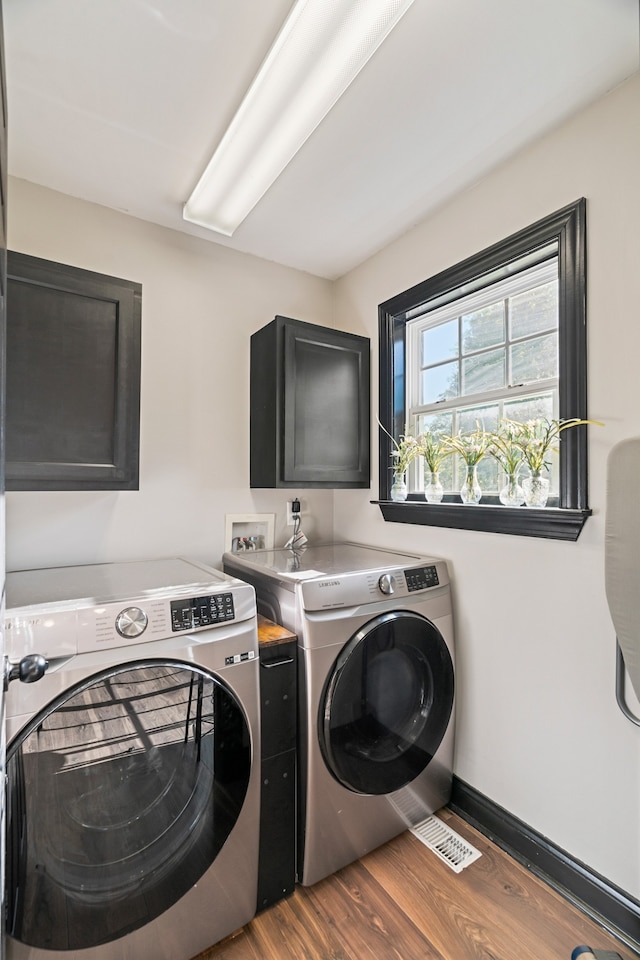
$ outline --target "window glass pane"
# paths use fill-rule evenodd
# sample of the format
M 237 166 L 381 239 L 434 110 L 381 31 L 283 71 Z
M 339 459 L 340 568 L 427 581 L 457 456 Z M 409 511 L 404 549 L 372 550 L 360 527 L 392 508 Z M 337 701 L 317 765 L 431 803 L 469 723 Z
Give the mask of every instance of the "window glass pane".
M 477 465 L 477 475 L 479 483 L 484 495 L 490 494 L 495 495 L 498 489 L 498 469 L 496 461 L 488 456 L 484 456 Z M 451 492 L 458 494 L 465 478 L 466 472 L 466 465 L 460 456 L 454 456 L 449 462 L 450 465 L 449 470 L 453 469 L 453 475 Z M 444 486 L 444 482 L 441 474 L 441 479 Z
M 536 396 L 523 398 L 510 402 L 504 404 L 504 418 L 522 422 L 541 418 L 554 419 L 553 404 L 553 396 L 550 392 Z
M 439 472 L 440 474 L 440 482 L 442 482 L 444 493 L 453 493 L 453 457 L 448 457 L 442 464 Z
M 479 428 L 488 431 L 496 430 L 500 416 L 500 409 L 498 403 L 473 406 L 461 409 L 458 413 L 456 427 L 456 432 L 465 433 L 470 433 Z M 493 459 L 486 456 L 478 463 L 478 476 L 480 485 L 485 493 L 495 492 L 497 485 L 497 468 Z M 458 493 L 465 476 L 465 465 L 460 457 L 454 457 L 455 472 L 454 485 L 454 492 Z
M 453 431 L 453 413 L 449 410 L 422 416 L 419 421 L 418 433 L 422 433 L 428 430 L 434 433 L 440 433 L 450 435 Z
M 479 355 L 462 360 L 463 376 L 463 391 L 464 395 L 482 393 L 490 390 L 502 388 L 505 384 L 505 349 L 488 351 Z
M 536 287 L 512 297 L 509 302 L 511 338 L 513 339 L 530 335 L 552 328 L 557 328 L 558 322 L 558 314 L 557 279 L 548 283 Z
M 445 493 L 452 493 L 454 490 L 454 458 L 450 456 L 442 461 L 439 471 L 439 477 Z M 423 475 L 418 478 L 420 491 L 423 491 L 427 481 L 424 475 L 424 471 L 428 471 L 428 469 L 422 460 Z
M 547 393 L 536 396 L 528 397 L 504 405 L 504 418 L 526 423 L 531 420 L 542 419 L 553 419 L 558 415 L 554 411 L 553 394 Z M 556 452 L 550 451 L 547 460 L 550 468 L 542 474 L 550 480 L 550 492 L 552 496 L 557 496 L 559 488 L 559 458 Z M 527 468 L 523 467 L 522 476 L 526 476 L 529 472 Z
M 527 383 L 542 379 L 554 378 L 558 376 L 558 341 L 557 334 L 553 333 L 541 337 L 515 344 L 510 348 L 511 380 L 513 384 Z
M 463 353 L 467 353 L 488 347 L 503 343 L 505 338 L 504 327 L 504 302 L 500 301 L 486 307 L 462 316 L 462 331 Z
M 471 407 L 467 407 L 460 410 L 457 417 L 456 432 L 466 433 L 475 431 L 478 427 L 487 431 L 492 431 L 497 428 L 499 417 L 499 407 L 497 403 L 491 404 L 484 404 Z
M 418 423 L 418 432 L 423 433 L 429 429 L 432 433 L 450 436 L 454 431 L 454 421 L 453 412 L 448 411 L 420 417 Z M 440 480 L 446 493 L 453 492 L 453 457 L 447 457 L 442 463 L 440 469 Z M 418 489 L 424 490 L 424 476 L 418 476 Z
M 458 378 L 458 366 L 457 362 L 443 364 L 423 371 L 421 377 L 422 388 L 421 393 L 421 403 L 432 403 L 457 396 L 459 391 Z
M 422 365 L 435 364 L 456 357 L 459 349 L 458 338 L 458 322 L 456 318 L 426 329 L 422 333 Z
M 479 483 L 483 493 L 483 497 L 488 494 L 495 495 L 498 491 L 498 474 L 499 470 L 498 465 L 493 457 L 485 456 L 478 465 L 477 474 Z

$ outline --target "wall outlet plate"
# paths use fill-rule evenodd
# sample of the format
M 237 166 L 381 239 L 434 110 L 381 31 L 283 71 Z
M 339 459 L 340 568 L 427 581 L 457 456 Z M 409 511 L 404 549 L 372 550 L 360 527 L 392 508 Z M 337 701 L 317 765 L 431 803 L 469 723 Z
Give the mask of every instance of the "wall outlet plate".
M 295 521 L 295 517 L 301 518 L 302 514 L 302 502 L 297 498 L 300 504 L 300 508 L 295 514 L 293 511 L 293 501 L 287 501 L 287 525 L 293 526 Z

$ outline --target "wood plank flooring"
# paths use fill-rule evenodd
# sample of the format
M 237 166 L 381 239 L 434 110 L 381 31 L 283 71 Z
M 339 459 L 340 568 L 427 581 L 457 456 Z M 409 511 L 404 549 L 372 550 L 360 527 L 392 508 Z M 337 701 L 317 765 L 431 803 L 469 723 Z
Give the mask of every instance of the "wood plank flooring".
M 570 960 L 572 949 L 579 944 L 618 953 L 623 960 L 631 960 L 640 956 L 618 941 L 451 811 L 444 809 L 438 815 L 483 854 L 458 875 L 408 832 L 310 888 L 297 887 L 292 896 L 262 913 L 238 933 L 199 955 L 198 960 Z

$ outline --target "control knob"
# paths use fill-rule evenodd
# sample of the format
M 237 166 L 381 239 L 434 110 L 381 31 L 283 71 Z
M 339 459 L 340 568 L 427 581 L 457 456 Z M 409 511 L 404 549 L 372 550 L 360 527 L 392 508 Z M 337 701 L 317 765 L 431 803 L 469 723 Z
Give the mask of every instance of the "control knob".
M 396 585 L 395 577 L 391 574 L 387 573 L 382 575 L 379 579 L 378 586 L 381 592 L 386 595 L 390 595 L 394 593 Z
M 117 632 L 123 637 L 127 639 L 134 639 L 140 636 L 145 630 L 148 624 L 148 617 L 141 608 L 133 606 L 125 609 L 119 613 L 116 619 L 115 624 Z

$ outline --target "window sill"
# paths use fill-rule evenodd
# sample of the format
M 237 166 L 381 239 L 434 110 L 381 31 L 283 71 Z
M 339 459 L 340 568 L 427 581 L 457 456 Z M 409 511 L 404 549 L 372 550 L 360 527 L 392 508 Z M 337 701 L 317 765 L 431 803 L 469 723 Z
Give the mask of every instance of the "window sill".
M 573 541 L 577 540 L 591 510 L 550 507 L 536 509 L 525 507 L 507 507 L 500 505 L 476 505 L 448 503 L 432 504 L 417 500 L 409 500 L 402 502 L 377 500 L 371 502 L 379 506 L 385 521 L 453 528 L 550 539 Z

